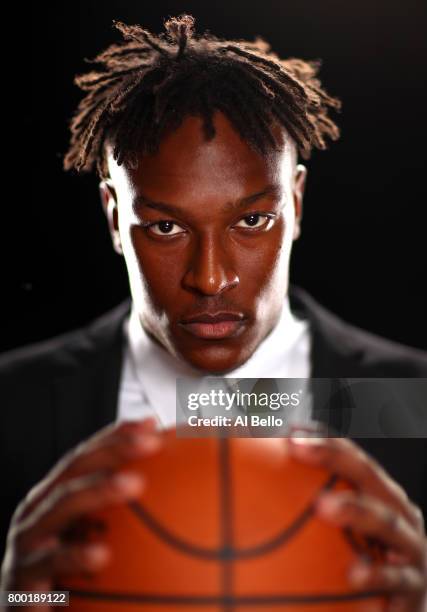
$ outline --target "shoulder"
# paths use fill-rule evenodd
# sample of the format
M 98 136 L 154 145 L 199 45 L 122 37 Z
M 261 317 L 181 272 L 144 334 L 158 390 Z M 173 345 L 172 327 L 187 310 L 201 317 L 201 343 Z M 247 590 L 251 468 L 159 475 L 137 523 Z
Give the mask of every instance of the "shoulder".
M 419 349 L 410 347 L 369 332 L 347 322 L 321 305 L 302 289 L 293 287 L 290 295 L 294 309 L 307 319 L 311 328 L 313 344 L 313 356 L 318 376 L 369 377 L 427 377 L 427 353 Z
M 389 340 L 345 322 L 341 321 L 340 337 L 348 343 L 351 343 L 354 350 L 358 352 L 362 359 L 363 366 L 367 368 L 380 369 L 389 376 L 394 376 L 423 377 L 427 376 L 427 353 L 419 349 L 407 346 L 394 341 Z
M 130 302 L 126 301 L 102 316 L 93 320 L 83 327 L 47 340 L 8 351 L 0 355 L 0 380 L 14 382 L 18 379 L 25 379 L 38 381 L 63 376 L 76 367 L 87 365 L 110 347 L 122 332 L 122 325 L 130 308 Z

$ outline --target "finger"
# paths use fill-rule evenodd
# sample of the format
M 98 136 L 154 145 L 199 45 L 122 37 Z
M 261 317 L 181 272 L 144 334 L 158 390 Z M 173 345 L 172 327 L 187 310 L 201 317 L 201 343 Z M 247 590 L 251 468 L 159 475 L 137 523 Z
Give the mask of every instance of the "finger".
M 87 575 L 100 570 L 108 563 L 111 557 L 111 552 L 107 547 L 100 544 L 60 546 L 57 539 L 53 546 L 50 542 L 44 547 L 25 555 L 21 555 L 13 567 L 13 571 L 9 572 L 7 583 L 7 590 L 20 591 L 30 591 L 44 593 L 51 591 L 56 577 L 71 573 L 75 574 L 83 572 Z M 39 602 L 36 606 L 27 605 L 26 609 L 41 612 L 50 610 L 50 605 Z
M 425 609 L 419 606 L 420 602 L 408 602 L 408 597 L 404 595 L 392 595 L 394 596 L 390 599 L 386 608 L 386 612 L 425 612 Z
M 113 470 L 119 467 L 124 463 L 140 456 L 148 455 L 161 448 L 162 438 L 154 429 L 156 425 L 155 420 L 150 418 L 143 421 L 124 422 L 119 425 L 108 426 L 67 454 L 37 486 L 33 488 L 15 512 L 14 519 L 18 520 L 27 515 L 58 483 L 87 474 L 102 470 Z
M 349 578 L 352 584 L 357 587 L 381 591 L 391 594 L 405 594 L 419 599 L 423 596 L 426 586 L 426 580 L 422 572 L 416 568 L 410 565 L 399 567 L 390 565 L 380 566 L 371 566 L 359 563 L 350 570 Z
M 150 454 L 158 450 L 162 443 L 162 436 L 152 428 L 153 420 L 136 423 L 128 422 L 123 424 L 107 434 L 80 445 L 71 455 L 69 459 L 69 464 L 61 475 L 61 480 L 80 476 L 98 470 L 113 469 L 122 465 L 124 461 Z
M 317 509 L 319 514 L 335 524 L 352 528 L 356 532 L 376 538 L 389 547 L 394 549 L 398 552 L 404 554 L 408 561 L 419 566 L 423 565 L 425 554 L 425 544 L 415 529 L 404 517 L 394 510 L 380 502 L 375 498 L 353 492 L 326 493 L 318 499 Z
M 306 438 L 290 437 L 288 445 L 289 451 L 295 458 L 321 466 L 349 481 L 356 487 L 373 496 L 377 497 L 403 514 L 419 531 L 423 532 L 423 524 L 421 511 L 409 500 L 405 490 L 391 478 L 378 462 L 368 455 L 351 440 L 344 438 Z
M 58 546 L 53 549 L 35 551 L 21 557 L 14 570 L 16 578 L 15 587 L 20 590 L 34 590 L 34 587 L 42 583 L 52 585 L 56 576 L 73 573 L 74 574 L 83 572 L 90 573 L 100 570 L 109 562 L 111 555 L 109 548 L 104 545 L 95 543 L 86 545 L 76 545 Z
M 52 493 L 44 499 L 30 515 L 12 528 L 11 537 L 15 540 L 17 548 L 22 551 L 28 551 L 33 547 L 38 545 L 49 537 L 58 535 L 68 527 L 72 521 L 87 513 L 103 507 L 137 497 L 141 494 L 144 484 L 142 475 L 135 472 L 119 472 L 107 477 L 93 476 L 87 476 L 58 485 Z

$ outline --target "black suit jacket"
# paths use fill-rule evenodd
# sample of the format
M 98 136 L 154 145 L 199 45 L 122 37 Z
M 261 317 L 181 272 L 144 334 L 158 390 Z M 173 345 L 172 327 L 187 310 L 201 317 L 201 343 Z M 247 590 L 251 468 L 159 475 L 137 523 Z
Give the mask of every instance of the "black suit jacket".
M 0 532 L 0 548 L 4 546 L 5 537 L 11 516 L 17 504 L 34 484 L 41 479 L 64 453 L 116 418 L 118 396 L 123 353 L 123 322 L 130 309 L 130 301 L 126 301 L 87 327 L 42 343 L 7 353 L 0 357 L 0 391 L 1 395 L 0 428 L 0 446 L 2 473 Z M 311 364 L 313 378 L 358 378 L 427 377 L 427 355 L 422 352 L 385 340 L 345 323 L 322 307 L 302 290 L 293 288 L 290 293 L 291 309 L 309 320 L 312 336 Z M 427 440 L 422 438 L 367 438 L 356 441 L 378 460 L 395 479 L 402 484 L 411 498 L 420 505 L 427 517 L 427 501 L 424 495 L 427 490 Z M 340 429 L 341 407 L 346 400 L 343 395 L 339 400 L 337 410 L 332 411 L 335 428 Z

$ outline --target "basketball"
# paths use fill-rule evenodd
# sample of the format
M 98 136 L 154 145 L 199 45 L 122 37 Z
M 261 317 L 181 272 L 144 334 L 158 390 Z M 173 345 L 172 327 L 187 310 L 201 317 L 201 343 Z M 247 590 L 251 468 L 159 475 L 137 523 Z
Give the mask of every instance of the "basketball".
M 107 541 L 112 550 L 112 559 L 103 570 L 92 575 L 65 576 L 57 588 L 69 590 L 71 609 L 80 612 L 166 612 L 186 610 L 197 612 L 377 612 L 385 610 L 385 601 L 379 594 L 353 589 L 347 578 L 350 567 L 360 557 L 381 563 L 381 555 L 374 546 L 348 530 L 335 527 L 316 517 L 314 506 L 317 498 L 323 491 L 350 488 L 347 484 L 324 470 L 301 464 L 288 456 L 283 439 L 223 438 L 179 438 L 174 430 L 165 431 L 165 445 L 157 454 L 129 464 L 129 468 L 142 470 L 147 484 L 140 498 L 127 504 L 116 505 L 84 517 L 76 527 L 74 537 L 94 542 Z

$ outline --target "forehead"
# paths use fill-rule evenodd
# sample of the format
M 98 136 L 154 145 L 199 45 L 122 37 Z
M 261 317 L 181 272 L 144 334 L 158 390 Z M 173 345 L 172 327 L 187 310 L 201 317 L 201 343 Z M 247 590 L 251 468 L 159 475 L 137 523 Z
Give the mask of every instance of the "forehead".
M 276 184 L 282 186 L 292 176 L 296 161 L 296 152 L 293 142 L 282 129 L 277 128 L 276 136 L 279 144 L 278 150 L 265 155 L 258 154 L 239 134 L 224 114 L 216 112 L 214 116 L 215 137 L 208 142 L 205 137 L 201 118 L 193 116 L 185 118 L 180 127 L 163 138 L 157 152 L 151 155 L 139 155 L 138 160 L 138 167 L 134 169 L 118 167 L 115 163 L 109 150 L 108 161 L 111 178 L 119 180 L 135 193 L 144 192 L 146 196 L 155 192 L 156 197 L 168 197 L 171 191 L 180 193 L 197 190 L 206 195 L 210 193 L 223 193 L 225 197 L 240 197 L 259 188 Z

